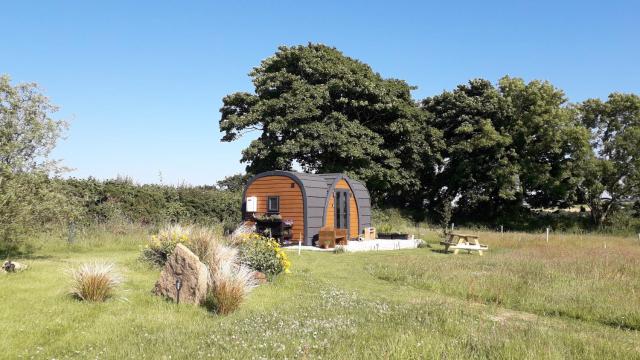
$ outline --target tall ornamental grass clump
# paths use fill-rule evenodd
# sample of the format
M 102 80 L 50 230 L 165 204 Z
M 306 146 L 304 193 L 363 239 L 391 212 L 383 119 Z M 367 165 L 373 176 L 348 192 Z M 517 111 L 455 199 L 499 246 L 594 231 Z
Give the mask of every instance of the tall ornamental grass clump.
M 257 282 L 254 276 L 254 270 L 240 262 L 238 255 L 238 250 L 232 247 L 219 244 L 212 248 L 205 260 L 209 268 L 210 281 L 208 294 L 204 304 L 208 309 L 222 315 L 228 314 L 237 310 L 242 303 L 253 288 L 257 286 Z
M 86 263 L 77 268 L 68 270 L 71 281 L 71 285 L 70 294 L 74 297 L 83 301 L 98 302 L 104 301 L 108 298 L 113 296 L 116 290 L 122 282 L 122 278 L 115 270 L 115 265 L 112 263 L 93 262 L 95 263 Z

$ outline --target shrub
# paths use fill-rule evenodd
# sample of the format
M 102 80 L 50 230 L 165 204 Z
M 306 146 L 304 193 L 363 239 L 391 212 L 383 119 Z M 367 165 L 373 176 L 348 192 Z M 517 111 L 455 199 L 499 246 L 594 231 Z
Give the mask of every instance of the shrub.
M 141 260 L 157 265 L 162 266 L 166 262 L 168 257 L 173 251 L 179 242 L 188 248 L 196 255 L 203 260 L 212 253 L 220 242 L 221 235 L 219 230 L 211 227 L 201 226 L 191 226 L 171 225 L 163 228 L 159 231 L 157 235 L 153 235 L 147 245 L 143 250 L 141 256 Z
M 336 254 L 342 254 L 346 253 L 346 247 L 343 245 L 336 245 L 334 249 L 333 248 L 333 253 Z
M 110 263 L 100 263 L 99 262 L 82 264 L 79 268 L 69 270 L 69 275 L 71 279 L 71 285 L 70 294 L 80 300 L 96 302 L 101 302 L 112 296 L 117 288 L 122 282 L 120 275 L 115 272 L 114 264 Z
M 372 211 L 372 215 L 373 225 L 375 226 L 379 233 L 400 232 L 404 232 L 408 228 L 414 227 L 409 217 L 405 216 L 399 209 L 382 209 L 374 208 Z
M 423 249 L 421 248 L 431 248 L 431 246 L 426 242 L 422 240 L 418 243 L 417 248 Z
M 180 225 L 170 225 L 160 230 L 158 234 L 151 236 L 151 239 L 142 251 L 141 258 L 144 261 L 160 266 L 164 265 L 168 257 L 179 243 L 187 245 L 191 231 L 191 227 L 184 227 Z
M 275 240 L 267 237 L 256 234 L 251 234 L 242 236 L 238 244 L 239 250 L 240 261 L 253 269 L 272 277 L 282 272 L 289 273 L 291 264 L 286 253 Z
M 640 218 L 640 200 L 636 200 L 633 206 L 633 216 L 636 218 Z

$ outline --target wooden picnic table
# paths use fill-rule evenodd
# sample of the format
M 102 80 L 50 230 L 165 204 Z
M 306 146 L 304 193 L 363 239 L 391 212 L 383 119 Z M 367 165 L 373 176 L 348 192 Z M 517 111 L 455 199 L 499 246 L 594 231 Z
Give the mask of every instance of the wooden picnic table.
M 459 250 L 466 250 L 469 252 L 474 251 L 478 251 L 479 255 L 482 256 L 484 251 L 488 251 L 488 245 L 480 244 L 479 240 L 479 236 L 475 235 L 456 233 L 449 233 L 446 240 L 440 242 L 440 244 L 445 246 L 445 254 L 450 248 L 454 250 L 454 254 L 458 254 Z

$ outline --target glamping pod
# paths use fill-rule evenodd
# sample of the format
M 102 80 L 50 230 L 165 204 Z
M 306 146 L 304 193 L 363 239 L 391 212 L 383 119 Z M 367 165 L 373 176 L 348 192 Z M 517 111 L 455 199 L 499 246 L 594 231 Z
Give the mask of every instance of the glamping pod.
M 369 192 L 363 184 L 343 174 L 311 174 L 286 171 L 271 171 L 258 174 L 249 180 L 243 193 L 243 217 L 245 221 L 255 222 L 259 231 L 267 231 L 282 242 L 297 242 L 302 241 L 304 245 L 314 245 L 321 228 L 334 228 L 346 232 L 348 239 L 358 239 L 364 228 L 371 227 L 371 209 Z

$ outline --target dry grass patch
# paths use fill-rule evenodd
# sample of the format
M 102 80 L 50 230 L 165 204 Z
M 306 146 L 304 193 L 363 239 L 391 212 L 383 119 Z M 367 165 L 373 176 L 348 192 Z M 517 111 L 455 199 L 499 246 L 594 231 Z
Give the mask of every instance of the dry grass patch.
M 552 235 L 548 244 L 543 234 L 495 233 L 480 232 L 481 241 L 489 245 L 491 250 L 484 256 L 468 255 L 437 254 L 425 249 L 425 253 L 399 258 L 386 258 L 382 261 L 367 266 L 367 271 L 378 278 L 467 300 L 542 315 L 559 316 L 594 322 L 625 329 L 640 330 L 640 246 L 636 240 L 614 237 L 604 237 L 593 235 Z M 424 255 L 430 255 L 427 260 Z
M 210 280 L 209 293 L 205 302 L 205 306 L 210 310 L 223 315 L 236 311 L 251 291 L 257 284 L 253 270 L 239 262 L 238 253 L 237 249 L 219 244 L 212 248 L 205 258 L 207 264 L 210 272 Z
M 94 262 L 92 263 L 83 263 L 79 268 L 69 270 L 69 274 L 71 281 L 71 285 L 70 294 L 74 297 L 81 300 L 95 302 L 100 302 L 104 301 L 108 298 L 113 296 L 116 290 L 120 285 L 122 281 L 121 276 L 115 271 L 115 267 L 113 263 L 108 263 Z

